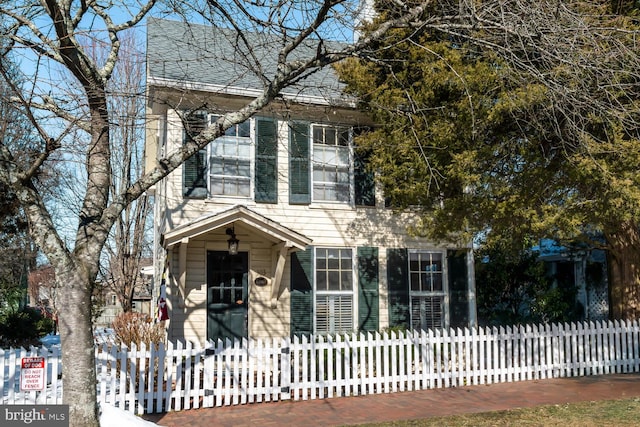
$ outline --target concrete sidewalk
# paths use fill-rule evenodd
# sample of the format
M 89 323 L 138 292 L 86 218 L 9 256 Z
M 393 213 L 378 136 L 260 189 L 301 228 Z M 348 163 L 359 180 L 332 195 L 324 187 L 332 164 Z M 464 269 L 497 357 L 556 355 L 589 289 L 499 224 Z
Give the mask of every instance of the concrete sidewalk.
M 608 400 L 640 396 L 640 373 L 540 380 L 463 387 L 354 397 L 345 397 L 308 401 L 291 401 L 249 404 L 245 405 L 145 415 L 146 419 L 167 427 L 254 426 L 301 426 L 308 427 L 320 425 L 324 427 L 376 422 L 427 418 L 431 417 L 502 410 L 526 407 L 584 401 Z

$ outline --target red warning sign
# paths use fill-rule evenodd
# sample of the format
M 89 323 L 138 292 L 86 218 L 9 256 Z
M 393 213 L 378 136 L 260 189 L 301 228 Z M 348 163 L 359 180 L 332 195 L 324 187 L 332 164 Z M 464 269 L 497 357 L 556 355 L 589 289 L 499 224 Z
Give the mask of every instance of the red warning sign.
M 21 375 L 20 386 L 21 390 L 44 390 L 45 386 L 45 357 L 26 357 L 21 359 Z

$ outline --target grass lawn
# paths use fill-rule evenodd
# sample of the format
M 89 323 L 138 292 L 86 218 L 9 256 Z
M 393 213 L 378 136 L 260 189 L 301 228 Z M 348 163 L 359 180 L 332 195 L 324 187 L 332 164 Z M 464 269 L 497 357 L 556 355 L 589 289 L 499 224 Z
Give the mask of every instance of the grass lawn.
M 640 397 L 629 399 L 578 403 L 546 406 L 531 408 L 444 417 L 358 425 L 362 427 L 404 427 L 441 426 L 468 427 L 537 426 L 555 426 L 576 427 L 591 426 L 595 427 L 608 426 L 640 426 Z

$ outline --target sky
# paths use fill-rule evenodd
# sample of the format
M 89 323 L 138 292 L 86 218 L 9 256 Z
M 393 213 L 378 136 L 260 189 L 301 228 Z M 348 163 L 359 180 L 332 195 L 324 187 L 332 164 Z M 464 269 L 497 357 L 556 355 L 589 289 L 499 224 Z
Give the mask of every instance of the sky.
M 53 61 L 46 60 L 29 49 L 23 47 L 14 50 L 14 57 L 25 76 L 25 92 L 29 94 L 32 89 L 37 93 L 48 95 L 54 99 L 63 98 L 59 103 L 65 107 L 74 104 L 65 97 L 72 92 L 73 86 L 66 87 L 62 82 L 74 80 L 65 78 L 60 66 Z M 79 205 L 81 201 L 77 195 L 82 194 L 73 188 L 59 192 L 59 197 L 49 203 L 58 232 L 72 249 L 77 227 Z M 264 7 L 252 6 L 250 10 L 254 17 L 272 18 L 276 21 L 280 19 L 292 26 L 304 18 L 305 22 L 309 23 L 319 3 L 314 0 L 289 3 L 284 7 L 277 8 L 275 13 L 270 7 L 280 3 L 273 0 L 261 3 Z M 359 0 L 348 0 L 335 8 L 328 22 L 319 29 L 319 34 L 334 40 L 349 41 L 353 36 L 352 19 Z M 84 163 L 84 153 L 76 149 L 76 140 L 68 136 L 62 150 L 64 154 L 66 175 L 70 186 L 75 184 L 78 188 L 82 188 L 82 182 L 85 178 Z M 121 23 L 131 18 L 132 13 L 137 13 L 138 2 L 129 2 L 125 0 L 113 2 L 114 6 L 109 9 L 115 22 Z M 80 27 L 98 38 L 106 38 L 106 33 L 100 30 L 104 27 L 100 20 L 88 15 L 81 23 Z M 41 126 L 47 130 L 53 138 L 58 137 L 65 127 L 59 120 L 48 118 L 43 114 L 39 121 Z M 55 36 L 50 18 L 39 16 L 33 22 L 43 36 Z M 158 4 L 148 15 L 180 20 L 180 16 Z M 136 34 L 140 41 L 140 45 L 144 47 L 146 19 L 137 26 Z M 195 22 L 205 22 L 196 14 L 192 14 L 188 18 Z M 224 23 L 219 13 L 213 20 L 217 23 Z M 244 17 L 243 25 L 250 27 L 252 21 Z M 238 12 L 230 8 L 227 12 L 239 18 Z M 30 34 L 29 30 L 25 28 L 22 35 Z

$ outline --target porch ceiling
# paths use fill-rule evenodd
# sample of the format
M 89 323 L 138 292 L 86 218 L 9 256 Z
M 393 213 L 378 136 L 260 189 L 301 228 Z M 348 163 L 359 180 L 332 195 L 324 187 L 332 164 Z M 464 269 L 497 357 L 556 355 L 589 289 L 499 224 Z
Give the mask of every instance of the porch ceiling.
M 184 238 L 193 238 L 208 232 L 229 226 L 235 223 L 240 223 L 251 231 L 259 234 L 277 243 L 285 242 L 285 246 L 292 247 L 303 250 L 313 241 L 311 239 L 287 227 L 241 205 L 237 205 L 226 210 L 205 215 L 165 233 L 162 237 L 162 244 L 165 248 L 169 248 L 176 244 L 180 243 Z

